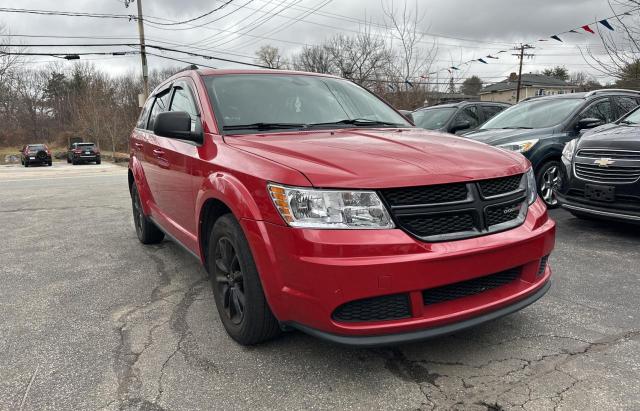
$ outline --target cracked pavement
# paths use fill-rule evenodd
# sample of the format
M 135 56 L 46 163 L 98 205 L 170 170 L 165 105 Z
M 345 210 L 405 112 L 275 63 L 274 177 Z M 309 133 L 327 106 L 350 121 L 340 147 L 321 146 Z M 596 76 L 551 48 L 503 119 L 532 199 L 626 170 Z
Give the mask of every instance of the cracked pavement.
M 0 410 L 41 409 L 167 410 L 172 409 L 445 409 L 511 410 L 640 409 L 640 229 L 606 222 L 582 221 L 559 209 L 551 213 L 558 223 L 557 247 L 551 259 L 555 282 L 550 292 L 539 302 L 516 314 L 455 335 L 415 344 L 377 349 L 355 349 L 333 345 L 293 331 L 260 347 L 242 348 L 230 340 L 219 323 L 206 274 L 195 259 L 170 240 L 147 248 L 137 242 L 132 222 L 125 168 L 108 164 L 71 167 L 57 162 L 52 168 L 0 166 L 0 280 Z

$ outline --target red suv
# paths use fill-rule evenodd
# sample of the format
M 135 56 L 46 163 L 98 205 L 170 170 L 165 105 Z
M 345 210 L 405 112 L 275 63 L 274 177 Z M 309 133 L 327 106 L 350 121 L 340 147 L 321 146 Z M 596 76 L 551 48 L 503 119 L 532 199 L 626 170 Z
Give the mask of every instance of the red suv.
M 477 142 L 414 128 L 405 118 L 373 94 L 345 79 L 316 74 L 281 71 L 189 70 L 178 73 L 156 88 L 146 103 L 130 141 L 129 181 L 136 232 L 142 244 L 158 243 L 167 235 L 201 260 L 211 277 L 217 309 L 228 334 L 241 344 L 254 344 L 276 336 L 282 329 L 294 328 L 338 343 L 371 346 L 413 341 L 450 333 L 517 311 L 540 298 L 549 289 L 551 272 L 546 261 L 554 246 L 555 223 L 549 219 L 544 203 L 537 197 L 531 165 L 523 156 Z

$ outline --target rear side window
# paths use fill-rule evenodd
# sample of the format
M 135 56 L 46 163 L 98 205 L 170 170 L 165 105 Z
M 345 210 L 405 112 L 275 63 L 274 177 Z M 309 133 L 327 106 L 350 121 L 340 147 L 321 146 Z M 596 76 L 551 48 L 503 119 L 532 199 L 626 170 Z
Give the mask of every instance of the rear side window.
M 147 125 L 147 121 L 149 117 L 150 108 L 153 103 L 154 99 L 150 98 L 151 99 L 148 99 L 143 108 L 139 118 L 136 125 L 136 128 L 145 129 Z
M 464 108 L 458 113 L 454 122 L 454 125 L 467 121 L 470 123 L 470 128 L 474 128 L 478 126 L 480 122 L 477 107 L 475 106 L 470 106 Z
M 169 89 L 165 92 L 157 96 L 156 97 L 153 104 L 149 118 L 147 129 L 149 130 L 153 130 L 156 116 L 160 113 L 168 111 L 169 107 L 170 96 L 171 94 Z

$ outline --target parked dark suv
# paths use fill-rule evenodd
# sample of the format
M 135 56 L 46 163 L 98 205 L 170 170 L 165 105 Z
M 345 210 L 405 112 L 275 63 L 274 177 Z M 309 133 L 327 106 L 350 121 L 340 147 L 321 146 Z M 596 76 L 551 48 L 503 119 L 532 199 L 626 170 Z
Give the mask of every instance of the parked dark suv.
M 562 152 L 566 143 L 578 137 L 581 131 L 612 122 L 632 110 L 640 104 L 640 92 L 621 90 L 600 90 L 591 92 L 567 94 L 536 98 L 522 102 L 504 111 L 486 123 L 479 130 L 464 136 L 472 139 L 521 153 L 531 161 L 535 170 L 539 193 L 549 208 L 554 208 L 558 206 L 556 191 L 566 177 L 561 160 Z
M 72 143 L 68 151 L 67 156 L 67 163 L 71 163 L 74 165 L 81 163 L 91 162 L 95 162 L 97 164 L 101 164 L 101 155 L 99 150 L 94 143 L 88 142 L 80 142 L 76 143 Z
M 444 104 L 415 110 L 411 116 L 416 126 L 424 129 L 440 131 L 455 134 L 466 132 L 473 130 L 510 106 L 510 104 L 489 102 L 461 102 L 457 103 Z
M 45 165 L 52 166 L 52 157 L 50 149 L 44 144 L 31 144 L 23 147 L 21 151 L 21 163 L 26 167 L 35 164 Z
M 585 133 L 580 139 L 573 140 L 567 144 L 563 153 L 563 160 L 568 178 L 558 194 L 559 203 L 577 217 L 592 217 L 631 222 L 640 224 L 640 108 L 636 110 L 614 123 L 603 126 Z
M 550 288 L 551 272 L 547 259 L 554 246 L 555 226 L 537 192 L 531 165 L 522 156 L 462 138 L 418 129 L 373 93 L 345 79 L 320 74 L 270 70 L 201 70 L 182 71 L 158 86 L 147 100 L 130 140 L 129 185 L 133 208 L 133 222 L 139 239 L 143 244 L 159 243 L 167 234 L 199 259 L 209 272 L 220 320 L 230 336 L 241 344 L 255 344 L 277 335 L 281 329 L 296 328 L 331 341 L 362 346 L 386 345 L 423 339 L 454 332 L 517 311 L 539 299 Z

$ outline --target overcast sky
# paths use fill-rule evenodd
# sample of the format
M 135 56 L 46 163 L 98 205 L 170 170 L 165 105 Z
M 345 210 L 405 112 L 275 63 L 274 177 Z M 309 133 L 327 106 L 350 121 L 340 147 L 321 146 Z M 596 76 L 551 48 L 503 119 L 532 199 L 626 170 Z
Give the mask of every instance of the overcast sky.
M 581 57 L 578 45 L 592 44 L 599 51 L 597 36 L 587 34 L 562 36 L 564 44 L 553 40 L 541 43 L 536 40 L 612 15 L 606 0 L 425 0 L 409 1 L 410 8 L 417 6 L 422 16 L 421 30 L 429 35 L 424 37 L 425 46 L 435 41 L 439 50 L 433 69 L 444 68 L 472 58 L 480 58 L 503 49 L 511 49 L 518 42 L 530 42 L 536 46 L 534 58 L 525 61 L 525 73 L 555 65 L 564 65 L 571 71 L 583 71 L 596 74 Z M 202 48 L 198 52 L 250 62 L 256 49 L 265 43 L 279 47 L 285 55 L 291 54 L 306 44 L 316 44 L 336 33 L 352 34 L 361 28 L 359 21 L 368 20 L 376 24 L 385 22 L 381 2 L 377 0 L 233 0 L 227 6 L 207 17 L 190 24 L 158 28 L 147 25 L 145 29 L 149 43 L 171 42 L 182 46 L 163 45 L 182 48 L 186 45 Z M 0 13 L 0 22 L 14 35 L 65 36 L 86 36 L 95 38 L 79 39 L 14 37 L 12 41 L 20 41 L 26 44 L 53 43 L 57 44 L 136 41 L 138 30 L 135 22 L 124 19 L 106 19 Z M 125 9 L 124 0 L 22 0 L 0 0 L 0 7 L 4 7 L 100 13 L 133 14 L 137 12 L 135 2 Z M 144 15 L 168 22 L 193 18 L 230 0 L 143 0 Z M 489 65 L 474 63 L 464 72 L 466 76 L 477 74 L 487 82 L 498 81 L 517 69 L 518 60 L 509 53 L 503 53 L 500 60 L 489 60 Z M 86 57 L 104 70 L 118 74 L 140 69 L 140 56 L 119 57 Z M 228 67 L 232 64 L 166 53 L 170 56 L 219 67 Z M 30 50 L 76 52 L 106 49 L 62 47 Z M 151 68 L 171 65 L 185 65 L 151 56 L 150 61 Z M 34 58 L 34 62 L 49 62 L 51 57 Z M 438 80 L 446 79 L 448 75 L 445 70 Z M 395 0 L 396 6 L 404 4 L 404 0 Z M 126 50 L 125 46 L 105 50 Z

